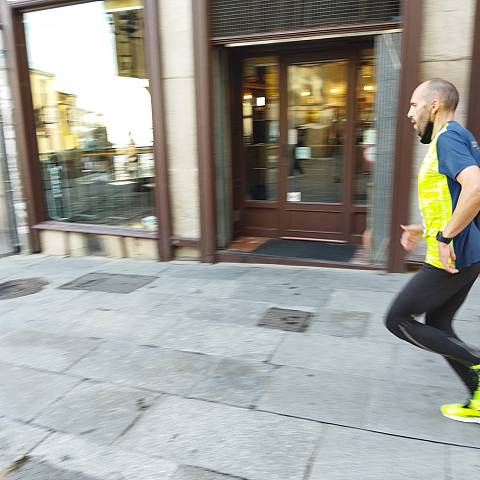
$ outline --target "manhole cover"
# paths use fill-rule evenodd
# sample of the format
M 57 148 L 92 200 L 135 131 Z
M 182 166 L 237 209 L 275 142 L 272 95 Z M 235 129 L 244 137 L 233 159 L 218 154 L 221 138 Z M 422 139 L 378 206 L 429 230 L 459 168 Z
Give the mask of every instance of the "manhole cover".
M 42 290 L 44 286 L 48 285 L 48 282 L 42 279 L 38 278 L 32 278 L 28 279 L 19 279 L 5 282 L 0 284 L 0 300 L 9 299 L 25 296 L 37 293 Z
M 156 280 L 156 277 L 148 276 L 135 275 L 113 274 L 96 272 L 94 273 L 87 274 L 61 286 L 60 289 L 63 289 L 97 291 L 111 293 L 130 293 Z
M 276 308 L 271 308 L 266 313 L 262 319 L 258 323 L 259 326 L 263 326 L 268 328 L 286 330 L 284 331 L 304 332 L 308 326 L 313 313 L 304 311 Z

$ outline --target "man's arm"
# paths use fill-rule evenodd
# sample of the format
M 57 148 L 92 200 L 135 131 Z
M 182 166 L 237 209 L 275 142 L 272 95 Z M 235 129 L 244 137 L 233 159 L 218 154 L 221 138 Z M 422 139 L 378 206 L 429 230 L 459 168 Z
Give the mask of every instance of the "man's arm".
M 443 230 L 443 236 L 449 238 L 453 238 L 463 231 L 466 227 L 478 214 L 480 210 L 480 168 L 477 166 L 469 166 L 460 172 L 457 177 L 457 181 L 461 184 L 462 187 L 458 202 L 450 220 Z

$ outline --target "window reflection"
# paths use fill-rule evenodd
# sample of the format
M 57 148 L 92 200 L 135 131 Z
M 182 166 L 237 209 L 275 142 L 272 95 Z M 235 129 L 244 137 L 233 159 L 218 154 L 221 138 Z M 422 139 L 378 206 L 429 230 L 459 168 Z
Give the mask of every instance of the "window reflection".
M 151 101 L 145 70 L 144 49 L 143 5 L 140 0 L 109 0 L 28 13 L 24 14 L 24 19 L 38 150 L 42 167 L 47 208 L 50 220 L 117 225 L 134 228 L 156 229 L 156 219 L 153 213 L 153 191 L 155 187 Z
M 247 176 L 247 200 L 275 200 L 277 195 L 278 150 L 279 134 L 279 72 L 278 59 L 274 57 L 257 57 L 259 58 L 246 59 L 244 63 L 242 92 L 243 130 L 244 147 Z
M 356 140 L 355 187 L 355 202 L 360 205 L 367 205 L 370 199 L 373 168 L 376 154 L 375 104 L 375 98 L 376 90 L 374 64 L 373 49 L 365 49 L 362 53 L 357 75 L 357 117 Z
M 347 61 L 334 61 L 328 62 L 288 65 L 288 119 L 289 169 L 287 202 L 340 203 L 343 199 L 344 175 L 344 154 L 347 96 Z

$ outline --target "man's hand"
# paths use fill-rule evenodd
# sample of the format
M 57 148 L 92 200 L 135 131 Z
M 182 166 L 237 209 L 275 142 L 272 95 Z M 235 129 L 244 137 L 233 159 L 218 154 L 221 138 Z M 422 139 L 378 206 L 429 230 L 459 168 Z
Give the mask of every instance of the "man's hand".
M 453 248 L 451 244 L 446 244 L 442 242 L 438 242 L 438 248 L 439 258 L 444 270 L 452 274 L 458 273 L 460 271 L 454 267 L 454 263 L 456 258 Z
M 401 239 L 401 244 L 404 249 L 408 252 L 412 251 L 416 248 L 422 237 L 423 233 L 423 227 L 420 225 L 401 225 L 403 232 Z

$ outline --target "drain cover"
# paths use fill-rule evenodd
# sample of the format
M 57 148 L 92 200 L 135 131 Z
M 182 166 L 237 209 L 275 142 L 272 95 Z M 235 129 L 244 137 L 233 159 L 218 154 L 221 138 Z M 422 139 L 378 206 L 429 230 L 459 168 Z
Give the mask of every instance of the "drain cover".
M 44 286 L 48 285 L 48 282 L 40 278 L 32 278 L 28 279 L 19 279 L 5 282 L 0 284 L 0 300 L 5 299 L 10 299 L 29 295 L 37 293 L 42 290 Z
M 262 319 L 258 323 L 259 326 L 263 326 L 269 328 L 297 332 L 304 332 L 308 326 L 312 316 L 312 312 L 277 308 L 276 307 L 268 310 Z
M 148 276 L 135 275 L 113 274 L 96 272 L 94 273 L 87 274 L 61 286 L 60 289 L 97 291 L 111 293 L 130 293 L 156 280 L 156 277 Z

